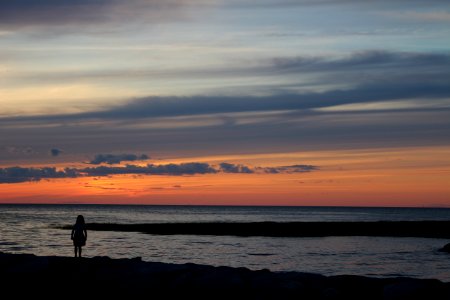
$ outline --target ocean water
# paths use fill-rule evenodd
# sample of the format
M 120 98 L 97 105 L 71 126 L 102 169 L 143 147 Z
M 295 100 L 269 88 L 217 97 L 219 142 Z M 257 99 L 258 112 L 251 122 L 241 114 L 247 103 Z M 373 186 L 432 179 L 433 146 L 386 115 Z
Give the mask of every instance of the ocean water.
M 436 278 L 450 283 L 450 255 L 437 250 L 450 241 L 444 239 L 383 237 L 318 237 L 310 238 L 256 237 L 178 235 L 153 235 L 130 232 L 111 232 L 89 231 L 87 245 L 82 249 L 85 257 L 108 256 L 114 258 L 142 257 L 143 260 L 173 263 L 194 263 L 221 266 L 244 267 L 251 269 L 269 269 L 273 271 L 293 271 L 317 273 L 328 275 L 350 274 L 381 277 L 402 276 L 421 278 Z M 0 251 L 11 253 L 32 253 L 38 255 L 73 256 L 73 249 L 69 230 L 56 229 L 57 226 L 74 224 L 77 215 L 82 214 L 88 223 L 151 223 L 174 222 L 248 222 L 271 221 L 281 222 L 296 221 L 395 221 L 450 220 L 450 209 L 426 208 L 341 208 L 335 207 L 232 207 L 210 206 L 131 206 L 109 205 L 0 205 Z

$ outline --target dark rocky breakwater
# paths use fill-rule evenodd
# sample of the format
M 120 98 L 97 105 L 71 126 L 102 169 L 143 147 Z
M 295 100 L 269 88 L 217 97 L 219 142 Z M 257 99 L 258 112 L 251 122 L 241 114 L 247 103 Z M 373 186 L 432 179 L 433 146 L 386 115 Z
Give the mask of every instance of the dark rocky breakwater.
M 450 299 L 450 284 L 433 279 L 393 278 L 374 278 L 348 275 L 340 276 L 325 276 L 316 274 L 293 272 L 272 272 L 268 270 L 253 271 L 245 268 L 217 267 L 193 264 L 172 264 L 153 262 L 145 262 L 138 258 L 130 259 L 111 259 L 107 257 L 79 258 L 47 256 L 43 257 L 27 254 L 14 254 L 0 253 L 0 274 L 2 295 L 11 295 L 18 298 L 26 296 L 38 297 L 79 298 L 90 297 L 136 299 L 159 299 L 164 298 L 191 299 L 328 299 Z
M 440 249 L 438 250 L 442 252 L 450 253 L 450 243 L 447 244 L 443 247 Z
M 446 229 L 450 227 L 450 221 L 379 221 L 377 222 L 251 222 L 247 223 L 229 222 L 215 222 L 171 223 L 129 224 L 99 223 L 93 223 L 87 224 L 87 230 L 106 231 L 129 232 L 140 232 L 149 234 L 164 235 L 178 235 L 183 234 L 187 235 L 246 236 L 292 237 L 312 237 L 335 236 L 374 236 L 397 237 L 410 237 L 441 238 L 446 239 L 450 238 L 450 232 Z M 56 228 L 71 230 L 73 225 L 64 225 L 66 226 L 55 225 Z

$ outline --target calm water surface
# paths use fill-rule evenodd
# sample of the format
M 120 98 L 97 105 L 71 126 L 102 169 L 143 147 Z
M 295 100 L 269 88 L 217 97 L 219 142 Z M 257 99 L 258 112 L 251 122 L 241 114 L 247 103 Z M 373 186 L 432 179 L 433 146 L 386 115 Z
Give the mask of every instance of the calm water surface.
M 222 265 L 255 269 L 267 268 L 273 271 L 295 271 L 319 273 L 326 275 L 349 274 L 385 277 L 394 276 L 407 276 L 421 278 L 437 278 L 444 281 L 450 282 L 450 255 L 436 251 L 449 241 L 441 239 L 373 237 L 338 237 L 292 238 L 177 235 L 166 236 L 151 235 L 129 232 L 101 232 L 89 231 L 88 244 L 83 249 L 83 254 L 88 257 L 97 256 L 109 256 L 115 258 L 127 258 L 139 256 L 145 260 L 175 263 L 185 263 L 190 262 L 217 266 Z M 52 255 L 71 256 L 73 251 L 69 231 L 51 228 L 55 225 L 73 224 L 78 214 L 83 214 L 87 222 L 127 223 L 194 222 L 321 221 L 355 221 L 450 220 L 450 209 L 400 208 L 345 208 L 323 207 L 221 207 L 155 206 L 48 205 L 0 205 L 0 251 L 12 253 L 33 253 L 39 255 Z

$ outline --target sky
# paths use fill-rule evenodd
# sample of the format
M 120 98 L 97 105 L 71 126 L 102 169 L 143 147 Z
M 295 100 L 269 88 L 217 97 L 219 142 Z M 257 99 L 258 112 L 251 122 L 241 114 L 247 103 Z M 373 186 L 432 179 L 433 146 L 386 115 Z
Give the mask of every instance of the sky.
M 0 2 L 0 203 L 91 203 L 116 204 L 374 206 L 450 207 L 450 5 L 447 0 L 379 0 L 259 0 L 8 0 Z

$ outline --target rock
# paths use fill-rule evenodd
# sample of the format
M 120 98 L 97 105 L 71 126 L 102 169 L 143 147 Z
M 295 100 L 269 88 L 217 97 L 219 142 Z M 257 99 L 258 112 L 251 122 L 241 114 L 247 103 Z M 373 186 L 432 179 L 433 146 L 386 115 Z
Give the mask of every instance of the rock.
M 0 252 L 0 279 L 3 295 L 14 294 L 15 298 L 52 298 L 71 293 L 86 292 L 89 297 L 105 299 L 152 299 L 156 295 L 164 295 L 164 298 L 203 299 L 311 299 L 382 300 L 419 299 L 450 299 L 450 284 L 435 280 L 404 278 L 375 278 L 348 275 L 334 276 L 294 272 L 272 272 L 268 270 L 251 270 L 244 268 L 218 267 L 193 264 L 174 264 L 142 261 L 138 259 L 111 259 L 107 257 L 100 257 L 79 259 L 70 257 L 42 257 L 20 254 L 6 254 Z M 74 287 L 82 287 L 82 291 L 74 290 Z
M 438 250 L 442 252 L 450 253 L 450 243 L 447 244 L 442 248 Z
M 426 299 L 438 299 L 443 296 L 441 295 L 448 294 L 448 289 L 447 292 L 444 285 L 440 284 L 440 282 L 436 280 L 432 280 L 405 278 L 399 278 L 396 282 L 386 285 L 383 289 L 383 299 L 388 300 L 393 300 Z
M 334 288 L 325 288 L 321 293 L 321 299 L 327 300 L 330 299 L 337 299 L 342 298 L 338 290 Z

